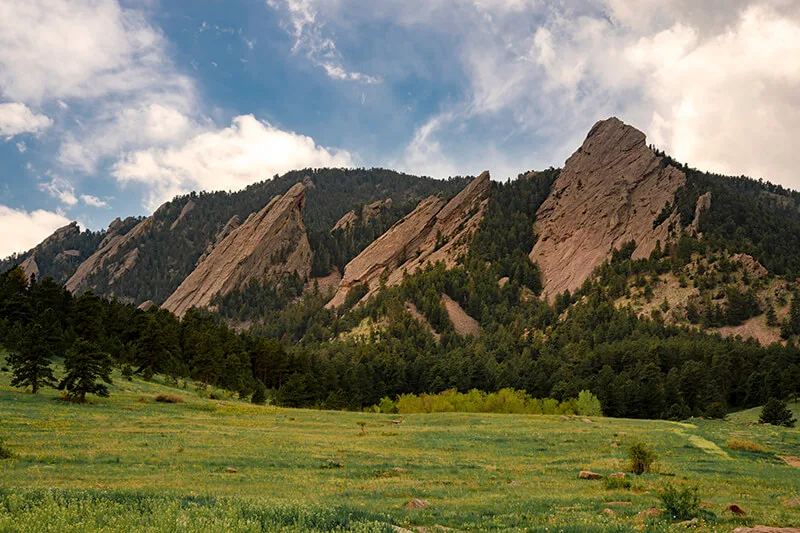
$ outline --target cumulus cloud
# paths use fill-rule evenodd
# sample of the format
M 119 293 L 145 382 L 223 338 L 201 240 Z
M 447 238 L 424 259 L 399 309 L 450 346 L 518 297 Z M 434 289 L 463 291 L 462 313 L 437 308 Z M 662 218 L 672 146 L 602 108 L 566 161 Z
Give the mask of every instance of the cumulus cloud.
M 22 209 L 14 209 L 0 204 L 0 228 L 13 228 L 13 231 L 6 231 L 0 232 L 0 257 L 6 257 L 14 253 L 23 252 L 35 246 L 59 228 L 69 223 L 68 219 L 59 214 L 43 210 L 28 212 Z
M 35 113 L 23 103 L 13 102 L 11 103 L 0 103 L 0 136 L 9 139 L 17 135 L 24 133 L 40 133 L 48 128 L 52 125 L 52 120 L 45 115 Z
M 95 196 L 86 194 L 82 194 L 80 197 L 81 201 L 90 206 L 95 207 L 101 208 L 105 208 L 109 207 L 107 202 Z
M 267 122 L 260 121 L 251 115 L 234 117 L 231 126 L 221 129 L 209 129 L 190 138 L 183 143 L 165 148 L 150 148 L 129 153 L 114 166 L 113 176 L 123 184 L 132 183 L 144 184 L 148 190 L 147 207 L 151 210 L 175 195 L 195 190 L 228 190 L 239 189 L 251 184 L 294 169 L 309 167 L 335 167 L 352 166 L 353 162 L 349 153 L 318 146 L 312 138 L 278 129 Z

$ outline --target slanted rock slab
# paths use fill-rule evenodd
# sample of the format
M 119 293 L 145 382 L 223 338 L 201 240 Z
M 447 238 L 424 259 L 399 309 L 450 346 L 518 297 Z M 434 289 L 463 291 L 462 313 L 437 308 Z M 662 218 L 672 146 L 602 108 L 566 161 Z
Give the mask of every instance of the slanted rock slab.
M 595 480 L 601 479 L 604 476 L 601 474 L 589 471 L 581 471 L 578 476 L 580 479 Z
M 404 508 L 409 510 L 413 509 L 427 509 L 429 506 L 427 502 L 417 498 L 413 498 Z

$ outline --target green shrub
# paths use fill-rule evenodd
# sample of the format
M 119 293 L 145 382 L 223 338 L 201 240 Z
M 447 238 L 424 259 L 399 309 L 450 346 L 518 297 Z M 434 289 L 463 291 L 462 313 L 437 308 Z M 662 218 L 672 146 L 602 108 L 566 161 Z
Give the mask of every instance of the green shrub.
M 254 404 L 259 405 L 263 405 L 266 401 L 266 393 L 267 393 L 265 385 L 261 381 L 257 381 L 255 391 L 252 396 L 251 401 Z
M 769 424 L 777 426 L 794 427 L 797 420 L 793 418 L 793 413 L 788 408 L 786 402 L 773 397 L 769 399 L 763 408 L 759 419 L 759 423 L 764 424 Z
M 631 472 L 640 475 L 644 473 L 648 473 L 652 471 L 653 464 L 657 458 L 657 455 L 644 444 L 645 443 L 637 442 L 632 444 L 629 450 L 630 468 Z
M 583 416 L 603 416 L 601 404 L 598 398 L 591 392 L 587 390 L 581 390 L 575 403 L 576 414 Z
M 731 439 L 726 441 L 726 447 L 736 450 L 741 450 L 751 452 L 765 452 L 767 451 L 765 447 L 757 443 L 750 440 L 744 439 Z
M 628 479 L 620 477 L 609 477 L 611 476 L 603 478 L 603 485 L 606 490 L 627 490 L 631 488 L 632 484 Z
M 710 419 L 725 419 L 727 415 L 727 411 L 721 402 L 714 402 L 710 404 L 704 413 L 704 417 Z
M 6 459 L 14 457 L 14 453 L 6 446 L 4 437 L 0 436 L 0 459 Z
M 714 519 L 714 514 L 700 508 L 700 498 L 697 487 L 689 486 L 682 488 L 677 488 L 670 484 L 667 484 L 659 496 L 667 514 L 674 520 L 679 520 L 683 521 L 695 518 Z

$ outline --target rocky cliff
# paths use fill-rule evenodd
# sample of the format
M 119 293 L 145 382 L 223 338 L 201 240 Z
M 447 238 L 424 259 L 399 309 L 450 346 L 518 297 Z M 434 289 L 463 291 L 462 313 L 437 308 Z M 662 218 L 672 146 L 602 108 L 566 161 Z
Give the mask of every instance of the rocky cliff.
M 363 223 L 368 221 L 373 218 L 377 217 L 383 210 L 391 208 L 392 204 L 392 199 L 388 199 L 374 202 L 364 206 L 359 215 L 354 209 L 345 214 L 334 226 L 331 230 L 331 232 L 339 230 L 347 231 L 355 227 L 359 222 Z
M 412 274 L 425 265 L 442 261 L 451 266 L 466 252 L 471 237 L 482 220 L 490 186 L 489 172 L 484 172 L 448 202 L 436 196 L 427 197 L 408 215 L 399 221 L 371 244 L 345 267 L 343 278 L 335 295 L 328 304 L 329 308 L 341 306 L 345 301 L 348 293 L 354 286 L 364 284 L 369 288 L 367 298 L 378 292 L 382 278 L 390 286 L 401 282 L 404 272 Z
M 598 265 L 609 257 L 612 251 L 633 239 L 637 245 L 633 258 L 648 257 L 659 239 L 663 244 L 679 226 L 678 216 L 674 213 L 662 220 L 659 214 L 673 201 L 676 190 L 685 183 L 685 173 L 667 164 L 648 147 L 643 133 L 615 118 L 594 124 L 582 146 L 569 158 L 537 215 L 534 229 L 538 239 L 529 257 L 541 267 L 545 295 L 550 299 L 566 290 L 575 291 Z
M 180 316 L 193 306 L 206 307 L 216 295 L 243 288 L 251 281 L 263 282 L 278 279 L 285 274 L 295 273 L 306 278 L 310 273 L 312 255 L 301 212 L 305 201 L 305 184 L 297 183 L 284 196 L 277 196 L 259 212 L 251 214 L 242 224 L 231 231 L 199 264 L 162 306 Z
M 118 218 L 111 222 L 104 238 L 97 250 L 89 257 L 79 265 L 75 272 L 66 283 L 66 288 L 72 292 L 81 292 L 92 288 L 90 277 L 102 269 L 107 270 L 108 278 L 110 284 L 135 265 L 138 257 L 138 251 L 134 244 L 151 231 L 153 224 L 152 216 L 141 221 L 125 234 L 120 232 L 124 226 Z

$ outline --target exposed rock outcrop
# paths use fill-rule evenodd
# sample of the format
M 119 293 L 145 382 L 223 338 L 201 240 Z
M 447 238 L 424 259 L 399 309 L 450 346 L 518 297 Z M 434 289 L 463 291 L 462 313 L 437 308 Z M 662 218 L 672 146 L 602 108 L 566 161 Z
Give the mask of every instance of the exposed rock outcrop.
M 19 266 L 23 271 L 28 280 L 30 280 L 32 276 L 36 276 L 38 280 L 40 272 L 37 264 L 35 260 L 35 254 L 32 254 L 22 262 Z
M 365 284 L 368 288 L 367 299 L 379 290 L 382 278 L 388 286 L 401 283 L 404 271 L 411 275 L 425 265 L 442 261 L 449 266 L 453 266 L 458 258 L 465 254 L 471 237 L 482 220 L 490 186 L 490 178 L 488 170 L 475 179 L 448 203 L 436 196 L 427 197 L 408 215 L 399 221 L 372 243 L 346 266 L 340 286 L 334 297 L 328 304 L 329 308 L 341 306 L 345 302 L 347 294 L 355 285 Z
M 159 307 L 151 300 L 147 300 L 139 305 L 137 309 L 144 311 L 148 311 L 151 309 Z
M 74 221 L 69 224 L 58 229 L 52 234 L 39 244 L 36 248 L 42 249 L 50 246 L 57 245 L 68 238 L 80 234 L 80 229 L 77 222 Z
M 441 298 L 456 332 L 460 335 L 476 335 L 481 332 L 481 328 L 477 320 L 467 314 L 458 303 L 446 294 L 442 294 Z
M 710 190 L 699 197 L 696 204 L 694 218 L 691 225 L 690 234 L 697 236 L 700 236 L 699 228 L 701 215 L 711 207 L 712 196 Z
M 90 277 L 101 269 L 108 268 L 109 284 L 117 279 L 125 272 L 131 269 L 135 263 L 138 256 L 136 249 L 129 249 L 133 244 L 151 231 L 153 223 L 152 215 L 138 223 L 135 227 L 125 234 L 120 234 L 116 232 L 121 226 L 118 224 L 119 218 L 112 222 L 106 236 L 97 250 L 79 266 L 75 272 L 65 284 L 66 288 L 72 292 L 80 292 L 91 288 Z
M 390 208 L 393 201 L 389 198 L 384 200 L 374 202 L 364 206 L 360 214 L 356 214 L 354 209 L 345 214 L 334 226 L 331 231 L 341 230 L 346 231 L 354 227 L 359 222 L 363 223 L 378 216 L 382 210 Z
M 732 263 L 739 265 L 744 272 L 759 279 L 764 278 L 768 273 L 767 269 L 757 260 L 748 254 L 738 253 L 733 255 L 732 255 L 730 259 Z
M 582 147 L 569 158 L 538 213 L 534 230 L 539 237 L 529 257 L 541 267 L 545 295 L 550 299 L 567 289 L 573 291 L 581 286 L 595 268 L 608 258 L 613 250 L 632 240 L 637 244 L 633 258 L 648 257 L 659 239 L 663 243 L 669 239 L 671 230 L 679 228 L 678 216 L 674 212 L 654 228 L 654 224 L 664 208 L 673 201 L 676 190 L 685 183 L 685 173 L 665 163 L 648 147 L 643 133 L 615 118 L 596 123 L 590 131 Z
M 181 223 L 190 212 L 196 207 L 195 203 L 190 199 L 183 207 L 179 215 L 171 225 L 169 230 L 175 230 Z
M 204 307 L 209 305 L 214 296 L 242 288 L 253 280 L 263 282 L 277 279 L 286 274 L 295 273 L 302 277 L 307 277 L 311 269 L 312 254 L 301 213 L 305 199 L 305 186 L 298 182 L 284 196 L 277 196 L 259 212 L 251 214 L 244 223 L 235 229 L 216 246 L 213 250 L 183 282 L 162 306 L 180 316 L 193 306 Z

